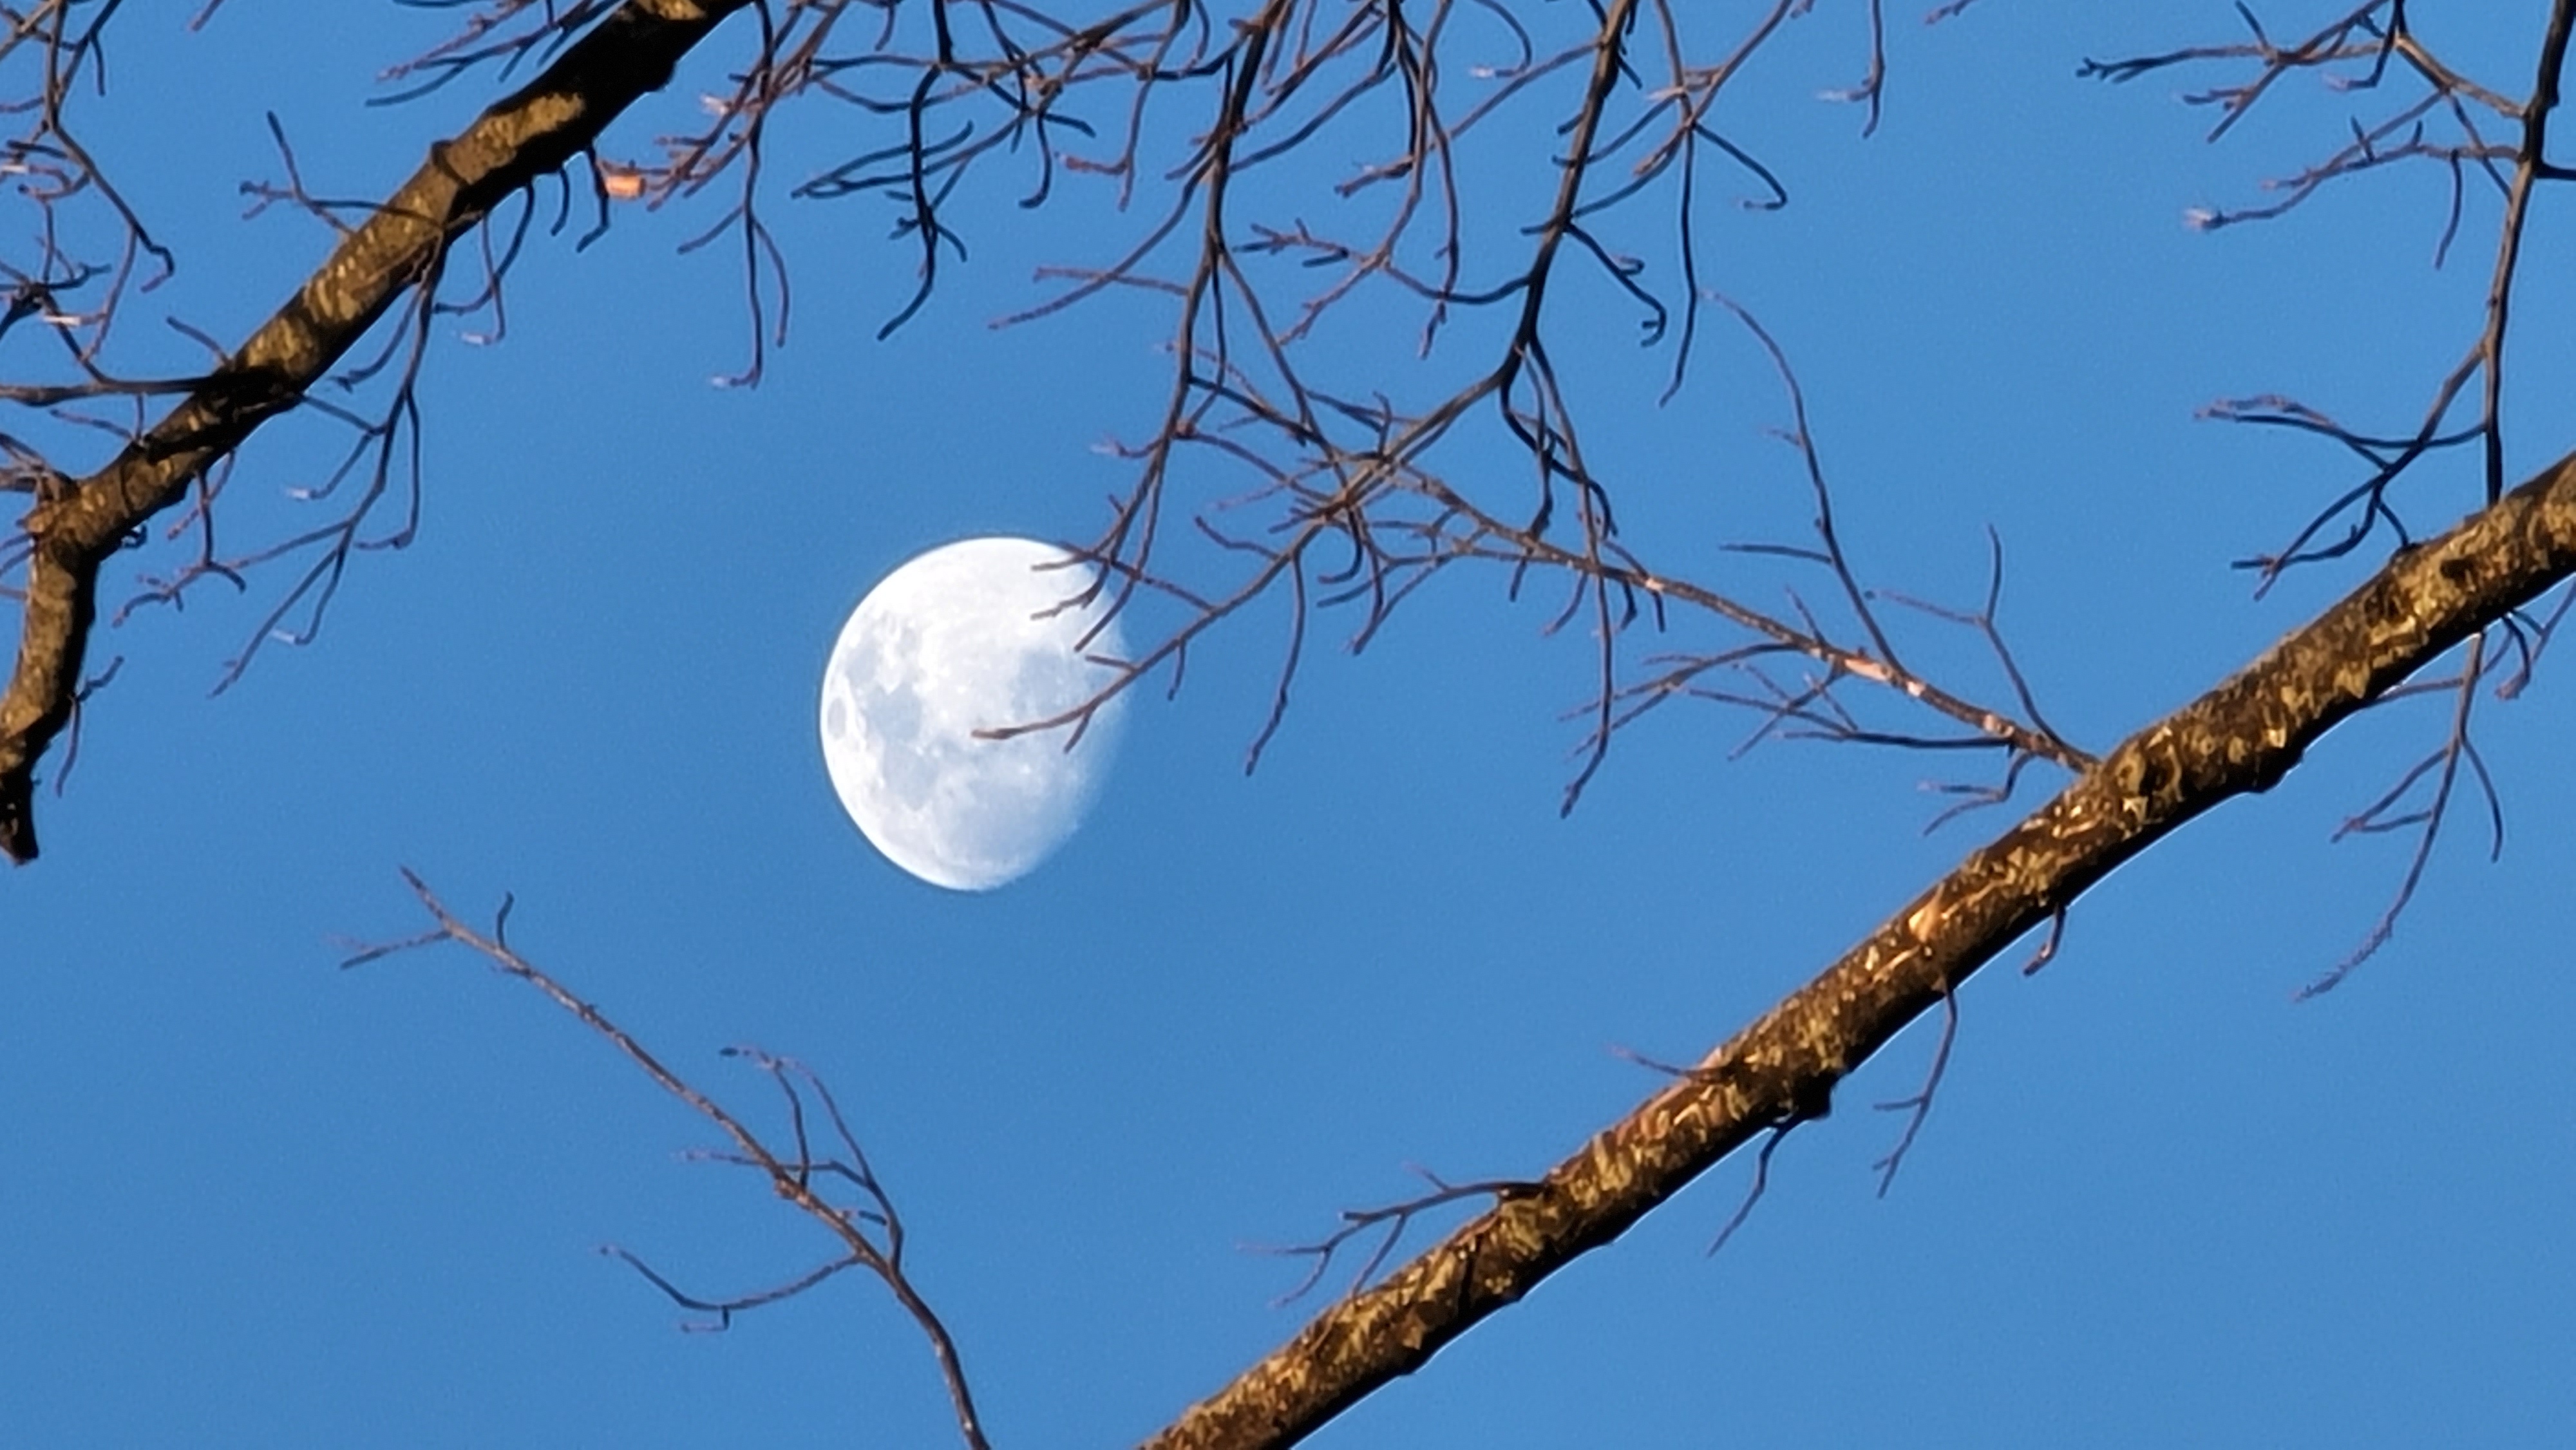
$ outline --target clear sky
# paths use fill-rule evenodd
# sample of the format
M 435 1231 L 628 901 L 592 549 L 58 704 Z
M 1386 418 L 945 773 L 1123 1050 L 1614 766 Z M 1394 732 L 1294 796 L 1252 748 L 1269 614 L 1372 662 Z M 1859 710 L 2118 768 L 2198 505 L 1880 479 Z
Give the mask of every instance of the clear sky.
M 1136 226 L 1075 181 L 1064 206 L 1022 213 L 1005 185 L 960 200 L 968 253 L 909 327 L 874 340 L 913 282 L 881 199 L 769 204 L 795 285 L 792 337 L 757 390 L 710 386 L 745 356 L 737 261 L 674 249 L 715 213 L 630 209 L 586 252 L 540 236 L 512 280 L 504 341 L 440 340 L 424 380 L 426 508 L 414 547 L 360 558 L 311 646 L 269 649 L 228 693 L 207 696 L 286 578 L 139 614 L 96 646 L 124 666 L 89 709 L 68 790 L 41 800 L 46 857 L 0 882 L 0 1442 L 31 1446 L 953 1444 L 929 1358 L 880 1290 L 853 1277 L 709 1336 L 597 1247 L 614 1242 L 709 1295 L 788 1279 L 830 1247 L 751 1178 L 678 1158 L 712 1134 L 539 996 L 454 949 L 339 971 L 344 945 L 417 930 L 406 865 L 470 915 L 516 893 L 513 940 L 706 1087 L 766 1123 L 766 1086 L 717 1050 L 745 1042 L 800 1058 L 833 1083 L 910 1223 L 916 1278 L 957 1334 L 998 1444 L 1090 1447 L 1135 1441 L 1297 1329 L 1296 1265 L 1258 1253 L 1415 1190 L 1410 1163 L 1456 1179 L 1536 1174 L 1659 1085 L 1621 1050 L 1672 1061 L 1705 1052 L 2009 820 L 1991 811 L 1925 834 L 1949 761 L 1788 742 L 1735 757 L 1746 717 L 1675 709 L 1624 735 L 1578 810 L 1559 819 L 1591 645 L 1496 573 L 1439 580 L 1356 658 L 1320 614 L 1283 730 L 1247 778 L 1286 630 L 1275 600 L 1199 647 L 1178 697 L 1140 696 L 1097 813 L 1050 865 L 991 895 L 940 892 L 880 860 L 833 801 L 813 734 L 824 652 L 859 595 L 907 555 L 973 533 L 1088 537 L 1128 475 L 1098 445 L 1150 432 L 1168 324 L 1135 297 L 1000 331 L 1045 263 L 1098 263 Z M 2457 818 L 2393 943 L 2338 992 L 2291 1000 L 2366 933 L 2405 869 L 2404 839 L 2328 840 L 2440 737 L 2444 706 L 2417 702 L 2339 729 L 2285 785 L 2195 823 L 2091 893 L 2044 973 L 1979 977 L 1925 1136 L 1884 1200 L 1872 1174 L 1933 1046 L 1913 1029 L 1778 1152 L 1769 1196 L 1721 1255 L 1703 1256 L 1749 1179 L 1737 1160 L 1318 1436 L 1318 1446 L 2564 1444 L 2576 1437 L 2571 918 L 2567 685 L 2554 658 L 2519 702 L 2484 708 L 2478 738 L 2508 825 L 2492 865 L 2475 811 Z M 2309 570 L 2258 599 L 2232 560 L 2276 546 L 2357 473 L 2331 445 L 2194 420 L 2211 399 L 2281 390 L 2370 428 L 2405 428 L 2476 330 L 2497 205 L 2473 185 L 2458 254 L 2434 271 L 2448 174 L 2403 166 L 2335 187 L 2277 224 L 2194 233 L 2186 209 L 2258 200 L 2383 104 L 2301 80 L 2217 147 L 2177 96 L 2217 73 L 2080 81 L 2078 61 L 2235 36 L 2232 7 L 1985 4 L 1928 31 L 1895 11 L 1884 124 L 1823 99 L 1866 61 L 1862 7 L 1838 0 L 1793 23 L 1724 115 L 1791 193 L 1777 214 L 1712 207 L 1705 279 L 1757 313 L 1795 360 L 1860 571 L 1885 589 L 1973 604 L 1993 526 L 2010 558 L 2002 621 L 2055 724 L 2097 749 L 2201 691 L 2360 577 L 2378 556 Z M 410 105 L 369 107 L 374 75 L 453 24 L 455 13 L 232 1 L 197 35 L 166 5 L 122 15 L 89 139 L 182 266 L 138 307 L 131 371 L 192 365 L 159 314 L 238 339 L 326 252 L 325 229 L 288 214 L 242 219 L 241 181 L 274 178 L 273 111 L 317 193 L 379 197 L 496 91 L 487 74 Z M 1678 574 L 1773 582 L 1721 546 L 1793 528 L 1804 507 L 1778 386 L 1745 334 L 1712 320 L 1692 383 L 1660 410 L 1629 307 L 1597 285 L 1562 323 L 1633 544 Z M 2507 403 L 2517 479 L 2571 446 L 2566 199 L 2540 197 Z M 259 438 L 228 482 L 228 529 L 281 535 L 338 441 L 304 423 Z M 2543 4 L 2410 6 L 2489 85 L 2527 91 Z M 769 164 L 784 186 L 869 145 L 823 110 L 783 123 Z M 613 135 L 633 155 L 722 81 L 711 57 Z M 1391 304 L 1316 347 L 1400 359 L 1413 323 Z M 2405 497 L 2425 528 L 2472 504 L 2473 475 L 2446 463 Z M 1924 633 L 1922 649 L 1989 693 L 1972 651 Z M 2267 7 L 2276 34 L 2303 33 L 2341 3 Z

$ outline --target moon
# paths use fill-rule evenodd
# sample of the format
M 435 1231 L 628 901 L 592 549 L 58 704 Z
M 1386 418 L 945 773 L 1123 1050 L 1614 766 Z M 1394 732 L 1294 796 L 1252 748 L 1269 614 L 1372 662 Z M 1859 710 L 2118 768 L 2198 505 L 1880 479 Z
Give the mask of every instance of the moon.
M 1116 669 L 1083 656 L 1122 656 L 1123 640 L 1102 599 L 1079 611 L 1061 607 L 1094 577 L 1057 546 L 1017 537 L 977 537 L 943 545 L 904 562 L 865 596 L 840 631 L 825 672 L 820 701 L 820 741 L 832 786 L 853 822 L 885 857 L 914 877 L 954 891 L 984 892 L 1016 880 L 1046 860 L 1081 824 L 1115 755 L 1124 697 L 1108 700 L 1069 749 L 1064 729 L 986 740 L 976 730 L 1027 724 L 1072 710 L 1115 681 Z

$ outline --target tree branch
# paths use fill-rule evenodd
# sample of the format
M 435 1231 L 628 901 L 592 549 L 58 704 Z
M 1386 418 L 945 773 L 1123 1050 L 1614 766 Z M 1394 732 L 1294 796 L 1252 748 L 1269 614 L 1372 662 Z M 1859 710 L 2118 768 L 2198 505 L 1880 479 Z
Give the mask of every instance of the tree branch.
M 2576 571 L 2576 455 L 2572 455 L 2443 536 L 2400 552 L 2367 582 L 2206 695 L 2130 737 L 2043 807 L 1959 865 L 1802 988 L 1522 1192 L 1514 1193 L 1373 1287 L 1333 1304 L 1284 1345 L 1148 1442 L 1152 1450 L 1230 1450 L 1291 1445 L 1387 1382 L 1421 1368 L 1439 1349 L 1586 1252 L 1607 1244 L 1724 1157 L 1773 1127 L 1822 1115 L 1838 1082 L 2020 936 L 2047 921 L 2124 862 L 2222 801 L 2275 784 L 2327 730 Z
M 186 498 L 190 483 L 267 421 L 291 409 L 408 289 L 434 281 L 454 240 L 468 232 L 501 200 L 584 152 L 618 113 L 668 82 L 680 58 L 747 0 L 628 0 L 525 87 L 493 105 L 455 139 L 433 146 L 424 165 L 341 244 L 287 303 L 168 415 L 87 479 L 50 479 L 23 520 L 29 550 L 19 653 L 0 705 L 0 852 L 22 864 L 37 855 L 32 802 L 35 764 L 71 718 L 93 623 L 100 568 L 147 519 Z

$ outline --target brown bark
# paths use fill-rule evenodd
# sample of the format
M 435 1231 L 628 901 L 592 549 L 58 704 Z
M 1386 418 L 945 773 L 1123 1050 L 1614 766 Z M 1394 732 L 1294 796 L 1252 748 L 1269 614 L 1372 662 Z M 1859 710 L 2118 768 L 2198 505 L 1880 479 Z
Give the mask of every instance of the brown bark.
M 532 83 L 492 105 L 455 139 L 433 145 L 423 166 L 340 245 L 289 301 L 168 415 L 91 476 L 45 488 L 22 522 L 32 542 L 18 659 L 0 704 L 0 852 L 23 864 L 37 854 L 32 805 L 35 764 L 71 718 L 96 615 L 99 570 L 136 528 L 184 497 L 192 481 L 270 419 L 292 409 L 408 290 L 435 276 L 451 243 L 483 220 L 498 202 L 587 150 L 611 120 L 640 98 L 667 84 L 679 59 L 747 0 L 631 0 L 566 49 Z
M 2362 586 L 2199 699 L 2132 736 L 2050 801 L 1906 905 L 1812 981 L 1556 1167 L 1529 1192 L 1512 1194 L 1371 1288 L 1331 1306 L 1285 1344 L 1148 1442 L 1156 1450 L 1236 1450 L 1293 1444 L 1390 1380 L 1420 1368 L 1443 1346 L 1587 1251 L 1608 1243 L 1723 1157 L 1774 1126 L 1821 1115 L 1836 1083 L 1971 974 L 2127 860 L 2214 805 L 2277 782 L 2327 730 L 2472 635 L 2576 572 L 2576 456 L 2569 457 L 2441 537 L 2403 551 Z
M 2576 572 L 2576 458 L 2567 459 L 2442 537 L 2404 552 L 2350 595 L 2205 696 L 2133 736 L 2040 809 L 1959 865 L 1804 987 L 1548 1173 L 1368 1289 L 1328 1308 L 1287 1343 L 1148 1442 L 1165 1450 L 1284 1445 L 1296 1442 L 1591 1249 L 1609 1242 L 1708 1168 L 1772 1127 L 1822 1114 L 1837 1083 L 1970 975 L 2135 854 L 2223 800 L 2270 787 L 2329 729 L 2455 645 Z M 513 192 L 579 155 L 626 106 L 667 83 L 678 60 L 746 0 L 629 0 L 537 77 L 442 145 L 206 383 L 96 474 L 47 486 L 22 522 L 33 543 L 16 667 L 0 699 L 0 851 L 23 863 L 36 855 L 31 792 L 36 763 L 70 719 L 97 606 L 98 571 L 128 537 L 264 422 L 292 408 L 408 290 L 435 276 L 448 247 Z

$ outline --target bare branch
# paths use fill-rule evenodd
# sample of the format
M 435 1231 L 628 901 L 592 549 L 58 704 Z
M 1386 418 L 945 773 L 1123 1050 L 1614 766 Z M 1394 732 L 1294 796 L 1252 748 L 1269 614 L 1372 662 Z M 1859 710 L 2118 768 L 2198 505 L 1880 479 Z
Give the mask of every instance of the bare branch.
M 879 1280 L 925 1336 L 942 1376 L 960 1434 L 969 1450 L 988 1450 L 957 1345 L 905 1271 L 903 1222 L 826 1085 L 801 1064 L 744 1047 L 726 1050 L 771 1076 L 784 1096 L 791 1122 L 792 1147 L 775 1150 L 740 1118 L 676 1074 L 625 1030 L 510 946 L 506 933 L 513 902 L 505 898 L 489 931 L 470 926 L 455 914 L 408 868 L 401 874 L 431 918 L 432 926 L 415 936 L 354 951 L 342 964 L 349 968 L 440 943 L 454 943 L 481 955 L 502 973 L 528 983 L 577 1019 L 668 1093 L 721 1131 L 737 1152 L 722 1157 L 762 1173 L 776 1197 L 794 1206 L 840 1242 L 842 1254 L 772 1289 L 727 1299 L 704 1299 L 687 1293 L 630 1251 L 607 1249 L 684 1307 L 716 1316 L 717 1329 L 729 1324 L 733 1314 L 796 1296 L 849 1268 L 863 1269 Z M 806 1095 L 813 1095 L 840 1146 L 838 1156 L 818 1157 L 809 1132 Z M 837 1203 L 827 1191 L 835 1183 L 857 1190 L 856 1203 Z
M 1419 1368 L 1443 1346 L 1586 1252 L 1606 1244 L 1725 1156 L 1786 1120 L 1809 1115 L 1843 1078 L 2015 940 L 2050 920 L 2119 865 L 2224 800 L 2270 788 L 2325 733 L 2435 660 L 2576 573 L 2576 455 L 2451 530 L 2405 554 L 2210 693 L 2133 735 L 2037 812 L 1965 860 L 1808 984 L 1546 1174 L 1535 1190 L 1500 1203 L 1367 1290 L 1328 1308 L 1287 1343 L 1148 1442 L 1160 1450 L 1291 1444 L 1387 1381 Z
M 0 706 L 0 852 L 21 863 L 37 854 L 31 797 L 36 763 L 69 718 L 97 608 L 98 570 L 135 528 L 186 498 L 193 482 L 262 424 L 294 408 L 402 295 L 435 279 L 451 244 L 507 197 L 585 151 L 619 111 L 667 82 L 679 58 L 745 0 L 631 0 L 570 46 L 531 84 L 492 106 L 458 137 L 433 148 L 430 161 L 351 233 L 297 294 L 178 407 L 94 474 L 45 486 L 21 525 L 29 541 L 19 654 Z
M 1308 1273 L 1293 1287 L 1274 1302 L 1274 1308 L 1304 1297 L 1328 1273 L 1341 1250 L 1361 1235 L 1376 1231 L 1377 1240 L 1352 1276 L 1347 1293 L 1355 1294 L 1364 1289 L 1392 1254 L 1415 1219 L 1436 1209 L 1481 1198 L 1498 1203 L 1537 1186 L 1514 1180 L 1490 1180 L 1453 1184 L 1417 1165 L 1412 1170 L 1431 1186 L 1427 1192 L 1395 1203 L 1367 1209 L 1343 1210 L 1340 1225 L 1330 1236 L 1303 1244 L 1260 1248 L 1261 1252 L 1308 1260 Z

